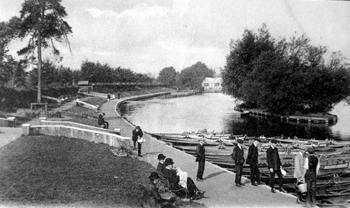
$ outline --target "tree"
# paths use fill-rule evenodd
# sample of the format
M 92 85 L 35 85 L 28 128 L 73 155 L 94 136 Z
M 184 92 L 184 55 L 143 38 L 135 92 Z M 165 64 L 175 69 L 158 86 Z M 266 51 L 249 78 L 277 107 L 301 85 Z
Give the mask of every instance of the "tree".
M 198 62 L 197 63 L 193 65 L 182 70 L 179 75 L 178 81 L 178 85 L 182 88 L 194 89 L 198 90 L 202 88 L 201 84 L 205 78 L 206 77 L 213 77 L 214 75 L 214 71 L 208 68 L 204 63 Z
M 328 64 L 324 57 L 327 52 L 326 48 L 321 46 L 314 46 L 310 44 L 310 40 L 306 36 L 297 37 L 293 37 L 288 41 L 284 39 L 277 40 L 272 37 L 266 27 L 264 26 L 256 33 L 247 29 L 244 33 L 242 39 L 232 42 L 230 54 L 227 58 L 226 66 L 222 72 L 223 76 L 223 83 L 225 92 L 244 101 L 245 106 L 253 108 L 260 108 L 278 114 L 293 114 L 299 112 L 303 113 L 318 112 L 328 112 L 337 103 L 350 95 L 350 79 L 349 68 L 341 56 L 332 56 Z
M 172 67 L 164 67 L 160 72 L 157 79 L 161 83 L 170 86 L 175 86 L 176 84 L 176 78 L 177 74 L 176 70 Z
M 15 69 L 16 64 L 17 64 L 13 57 L 12 56 L 8 54 L 8 46 L 9 42 L 13 39 L 14 35 L 13 29 L 10 25 L 9 22 L 0 22 L 0 86 L 4 86 L 7 82 L 9 82 L 12 76 Z
M 42 57 L 42 48 L 48 48 L 50 45 L 55 55 L 59 55 L 59 51 L 54 44 L 54 40 L 58 42 L 64 41 L 69 44 L 67 35 L 72 32 L 71 28 L 67 22 L 63 18 L 67 16 L 65 9 L 61 4 L 61 0 L 25 0 L 21 9 L 19 18 L 15 17 L 12 20 L 17 30 L 17 35 L 22 39 L 29 36 L 29 41 L 27 46 L 18 52 L 19 56 L 24 54 L 33 56 L 35 49 L 37 49 L 37 56 L 38 82 L 38 87 L 37 102 L 41 103 L 41 79 Z

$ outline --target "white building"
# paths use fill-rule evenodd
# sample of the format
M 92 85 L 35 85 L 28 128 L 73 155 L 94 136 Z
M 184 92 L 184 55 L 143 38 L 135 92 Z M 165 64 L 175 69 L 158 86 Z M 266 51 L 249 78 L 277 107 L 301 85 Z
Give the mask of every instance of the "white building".
M 203 80 L 202 85 L 203 87 L 205 92 L 222 92 L 222 78 L 220 77 L 213 77 L 215 78 L 209 77 L 207 77 Z

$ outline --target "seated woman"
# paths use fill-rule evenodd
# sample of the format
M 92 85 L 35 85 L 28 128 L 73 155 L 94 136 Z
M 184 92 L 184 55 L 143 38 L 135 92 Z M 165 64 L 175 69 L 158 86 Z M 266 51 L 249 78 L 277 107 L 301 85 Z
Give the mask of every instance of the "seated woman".
M 192 199 L 198 199 L 203 197 L 204 192 L 200 191 L 196 186 L 192 179 L 189 177 L 187 177 L 187 173 L 182 171 L 178 169 L 173 166 L 174 162 L 171 158 L 167 158 L 164 163 L 165 167 L 164 171 L 163 169 L 163 174 L 165 178 L 169 181 L 170 190 L 172 191 L 180 197 L 186 197 Z

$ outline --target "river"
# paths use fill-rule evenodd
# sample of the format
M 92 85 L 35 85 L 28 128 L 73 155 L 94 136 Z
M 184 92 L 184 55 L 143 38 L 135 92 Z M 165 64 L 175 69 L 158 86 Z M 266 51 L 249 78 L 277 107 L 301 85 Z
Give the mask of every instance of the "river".
M 350 107 L 343 102 L 338 103 L 330 113 L 338 115 L 338 122 L 332 126 L 312 126 L 291 124 L 272 119 L 265 119 L 250 117 L 241 117 L 239 112 L 234 110 L 235 104 L 235 99 L 227 95 L 219 93 L 208 93 L 206 94 L 176 98 L 164 98 L 160 97 L 147 100 L 129 102 L 121 106 L 121 111 L 122 115 L 135 124 L 141 126 L 146 132 L 161 133 L 181 133 L 185 131 L 196 131 L 206 129 L 209 131 L 223 132 L 235 134 L 246 134 L 249 136 L 258 136 L 262 135 L 269 136 L 278 136 L 283 135 L 287 137 L 312 138 L 318 139 L 333 138 L 339 140 L 346 140 L 350 141 Z

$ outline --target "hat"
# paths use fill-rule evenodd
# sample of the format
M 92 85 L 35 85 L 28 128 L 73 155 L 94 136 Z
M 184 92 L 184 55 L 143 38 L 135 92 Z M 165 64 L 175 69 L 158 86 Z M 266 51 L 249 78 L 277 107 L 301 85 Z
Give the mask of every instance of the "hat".
M 174 164 L 173 159 L 171 158 L 166 158 L 164 164 L 166 166 Z
M 276 139 L 272 139 L 271 141 L 270 139 L 270 142 L 276 144 L 277 142 L 277 140 Z
M 162 154 L 158 154 L 158 160 L 164 160 L 166 157 Z
M 316 150 L 312 147 L 308 147 L 307 150 L 308 153 L 313 154 L 315 151 Z
M 139 129 L 140 129 L 140 126 L 137 126 L 134 128 Z
M 159 178 L 159 176 L 157 172 L 152 172 L 149 177 L 150 180 L 152 181 Z
M 243 140 L 241 139 L 237 139 L 237 143 L 242 144 L 243 142 Z

